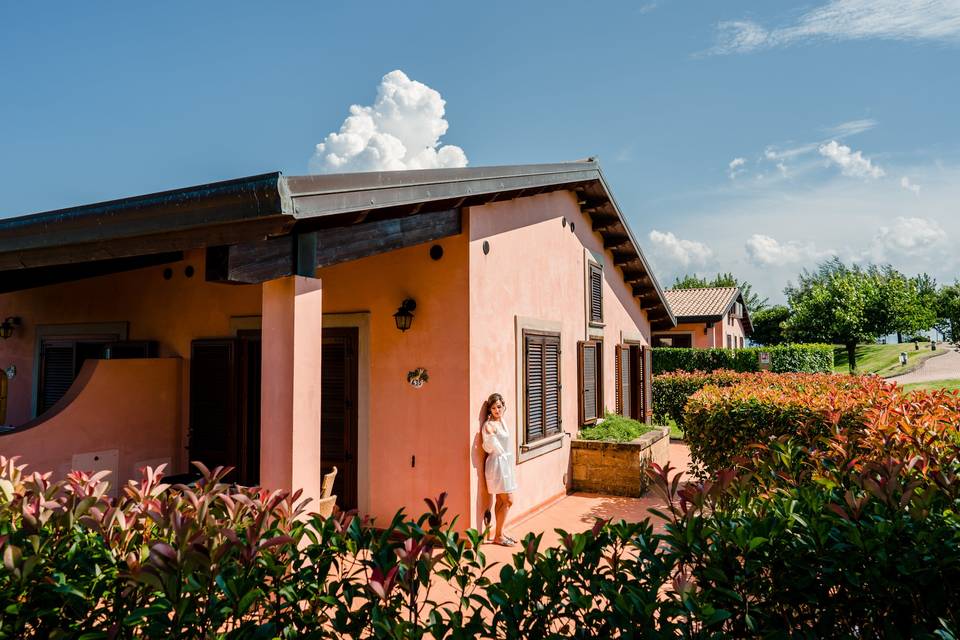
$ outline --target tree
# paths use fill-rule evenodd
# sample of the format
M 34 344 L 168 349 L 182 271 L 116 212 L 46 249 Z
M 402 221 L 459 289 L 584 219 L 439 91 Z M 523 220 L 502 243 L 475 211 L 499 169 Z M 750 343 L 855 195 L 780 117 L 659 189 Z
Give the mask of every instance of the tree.
M 936 307 L 938 319 L 935 327 L 951 342 L 960 342 L 960 281 L 956 281 L 953 285 L 945 285 L 938 291 Z
M 790 309 L 783 305 L 776 305 L 759 310 L 751 316 L 753 331 L 750 337 L 751 341 L 764 346 L 768 346 L 782 344 L 788 341 L 783 326 L 790 316 Z
M 918 284 L 889 266 L 847 266 L 835 257 L 823 263 L 813 272 L 804 271 L 800 276 L 797 285 L 788 285 L 785 291 L 792 312 L 785 324 L 786 333 L 796 340 L 830 342 L 846 346 L 851 371 L 856 371 L 856 345 L 898 331 L 911 330 L 916 323 L 922 323 L 915 313 Z
M 748 311 L 752 317 L 756 312 L 766 307 L 768 302 L 768 298 L 762 298 L 752 290 L 752 286 L 748 282 L 739 280 L 731 272 L 719 273 L 711 280 L 690 273 L 676 279 L 672 288 L 677 289 L 705 288 L 710 287 L 735 287 L 739 288 Z
M 912 298 L 905 317 L 907 326 L 903 331 L 907 333 L 919 333 L 935 327 L 939 318 L 939 294 L 936 281 L 925 272 L 910 280 Z

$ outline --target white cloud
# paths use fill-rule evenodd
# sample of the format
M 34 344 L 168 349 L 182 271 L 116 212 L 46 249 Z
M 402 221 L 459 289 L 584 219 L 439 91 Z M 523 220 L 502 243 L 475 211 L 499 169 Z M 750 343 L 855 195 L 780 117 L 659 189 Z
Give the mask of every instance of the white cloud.
M 867 256 L 877 262 L 881 262 L 903 258 L 930 258 L 948 247 L 948 236 L 944 229 L 933 219 L 917 217 L 896 217 L 889 226 L 881 226 L 875 235 Z
M 813 243 L 803 243 L 796 241 L 790 241 L 783 243 L 769 236 L 761 234 L 753 234 L 747 240 L 745 246 L 748 258 L 756 265 L 765 266 L 780 266 L 790 264 L 811 263 L 836 254 L 833 250 L 822 251 L 817 249 Z
M 872 129 L 878 125 L 878 121 L 874 119 L 859 119 L 845 122 L 829 128 L 826 130 L 831 136 L 840 138 L 854 135 L 865 132 Z
M 467 165 L 467 158 L 462 148 L 451 145 L 440 145 L 440 138 L 447 132 L 448 124 L 444 117 L 446 105 L 439 92 L 422 83 L 410 79 L 403 71 L 395 70 L 384 76 L 378 88 L 376 100 L 372 106 L 351 105 L 349 114 L 337 132 L 328 134 L 322 143 L 317 144 L 315 152 L 309 163 L 311 172 L 322 173 L 462 167 Z
M 843 174 L 847 176 L 869 178 L 879 178 L 885 175 L 885 171 L 880 167 L 872 163 L 868 158 L 864 158 L 860 151 L 852 152 L 851 148 L 840 144 L 835 140 L 830 141 L 817 147 L 820 154 L 840 167 Z
M 742 168 L 746 163 L 746 159 L 742 157 L 736 157 L 728 163 L 728 174 L 730 179 L 733 180 L 746 170 Z
M 872 38 L 907 41 L 926 40 L 945 42 L 960 42 L 960 0 L 831 0 L 825 4 L 805 12 L 793 24 L 769 29 L 753 21 L 748 20 L 723 22 L 718 25 L 717 43 L 710 52 L 717 54 L 741 53 L 821 39 L 834 40 L 856 40 Z
M 912 192 L 916 195 L 919 195 L 921 189 L 920 185 L 912 183 L 910 179 L 906 176 L 902 176 L 900 182 L 900 186 L 904 189 Z
M 705 266 L 713 256 L 713 251 L 706 244 L 696 241 L 678 238 L 671 232 L 664 233 L 653 229 L 649 234 L 649 239 L 653 243 L 652 252 L 655 256 L 659 256 L 668 260 L 677 265 L 685 267 L 692 266 Z

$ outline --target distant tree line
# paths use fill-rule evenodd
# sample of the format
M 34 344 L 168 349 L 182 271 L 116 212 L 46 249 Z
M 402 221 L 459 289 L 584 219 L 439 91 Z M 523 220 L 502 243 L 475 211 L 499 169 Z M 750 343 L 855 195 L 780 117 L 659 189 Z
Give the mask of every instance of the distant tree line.
M 738 286 L 743 294 L 753 326 L 752 342 L 765 346 L 796 342 L 824 342 L 846 346 L 851 370 L 856 368 L 856 345 L 892 334 L 909 338 L 932 329 L 938 330 L 950 341 L 960 341 L 960 281 L 939 287 L 934 279 L 925 273 L 910 278 L 889 265 L 847 265 L 834 256 L 811 271 L 803 270 L 795 284 L 791 283 L 784 289 L 788 305 L 769 305 L 745 282 L 738 280 L 730 273 L 720 274 L 712 280 L 691 275 L 676 279 L 674 289 L 704 286 Z

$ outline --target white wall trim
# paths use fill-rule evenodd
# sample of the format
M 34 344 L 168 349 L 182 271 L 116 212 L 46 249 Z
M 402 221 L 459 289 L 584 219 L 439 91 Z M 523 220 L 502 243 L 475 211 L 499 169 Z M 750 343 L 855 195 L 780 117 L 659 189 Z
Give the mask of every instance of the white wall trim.
M 357 313 L 323 313 L 322 328 L 345 327 L 358 327 L 358 377 L 357 468 L 357 489 L 358 509 L 360 513 L 369 513 L 370 505 L 370 409 L 371 397 L 370 388 L 371 360 L 370 333 L 370 312 L 361 312 Z

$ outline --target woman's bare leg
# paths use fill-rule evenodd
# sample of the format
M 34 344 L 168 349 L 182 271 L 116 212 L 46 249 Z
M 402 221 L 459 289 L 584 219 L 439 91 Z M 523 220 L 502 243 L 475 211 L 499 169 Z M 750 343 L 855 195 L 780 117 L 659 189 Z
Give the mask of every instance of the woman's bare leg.
M 502 540 L 503 534 L 503 526 L 507 517 L 509 510 L 512 505 L 512 496 L 509 494 L 497 494 L 495 507 L 496 523 L 494 539 L 496 541 Z

